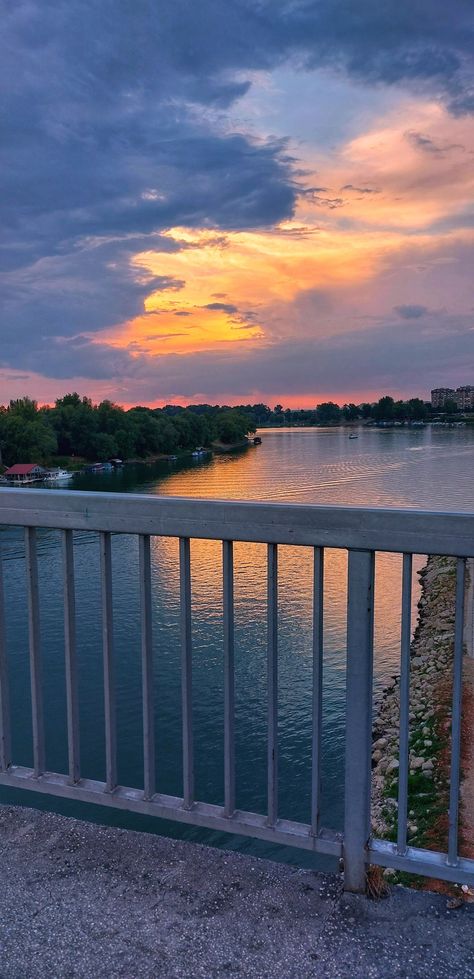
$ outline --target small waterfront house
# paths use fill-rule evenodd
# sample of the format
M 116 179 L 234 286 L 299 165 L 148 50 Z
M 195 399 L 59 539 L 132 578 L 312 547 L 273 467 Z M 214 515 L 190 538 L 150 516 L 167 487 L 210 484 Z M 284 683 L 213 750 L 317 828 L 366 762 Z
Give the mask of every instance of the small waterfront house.
M 25 484 L 35 482 L 43 479 L 45 472 L 44 468 L 34 463 L 28 464 L 16 464 L 5 471 L 5 477 L 9 482 L 13 482 L 17 484 Z

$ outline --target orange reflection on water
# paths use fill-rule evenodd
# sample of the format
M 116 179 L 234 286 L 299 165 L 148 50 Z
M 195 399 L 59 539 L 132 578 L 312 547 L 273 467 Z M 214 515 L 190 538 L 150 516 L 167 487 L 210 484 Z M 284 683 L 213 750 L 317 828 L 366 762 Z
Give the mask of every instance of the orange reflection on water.
M 309 547 L 279 545 L 278 550 L 278 600 L 279 627 L 292 654 L 307 661 L 309 683 L 312 666 L 313 566 L 313 550 Z M 379 669 L 384 677 L 398 670 L 401 621 L 401 555 L 381 553 L 376 555 L 376 573 L 374 631 L 374 650 Z M 267 550 L 265 544 L 236 542 L 234 546 L 234 591 L 236 624 L 244 622 L 255 627 L 259 643 L 264 646 L 266 639 L 267 591 Z M 347 550 L 326 548 L 325 553 L 324 580 L 324 645 L 331 651 L 331 669 L 345 674 L 345 649 L 347 618 Z M 194 623 L 222 622 L 223 586 L 222 542 L 211 540 L 193 539 L 191 544 L 192 610 Z M 161 600 L 177 608 L 179 604 L 179 553 L 177 540 L 173 538 L 153 538 L 152 559 L 155 574 L 159 570 Z M 413 596 L 413 622 L 418 591 L 415 585 Z M 415 568 L 420 567 L 424 561 L 421 557 L 415 560 Z

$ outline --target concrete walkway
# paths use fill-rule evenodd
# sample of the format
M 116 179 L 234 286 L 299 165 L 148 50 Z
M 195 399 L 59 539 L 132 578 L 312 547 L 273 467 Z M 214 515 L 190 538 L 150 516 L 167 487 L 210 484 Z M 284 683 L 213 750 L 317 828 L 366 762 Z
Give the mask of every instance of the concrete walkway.
M 51 814 L 0 806 L 0 979 L 106 979 L 149 979 L 216 979 L 224 977 L 283 979 L 311 977 L 381 979 L 467 979 L 474 976 L 474 904 L 448 911 L 446 897 L 395 888 L 390 898 L 375 903 L 363 897 L 343 896 L 340 879 L 227 852 L 118 829 L 102 827 Z

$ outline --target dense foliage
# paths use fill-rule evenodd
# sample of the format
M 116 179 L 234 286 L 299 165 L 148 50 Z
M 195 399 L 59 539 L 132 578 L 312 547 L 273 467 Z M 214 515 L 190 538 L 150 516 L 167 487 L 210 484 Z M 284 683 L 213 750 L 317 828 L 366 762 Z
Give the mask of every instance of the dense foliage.
M 423 420 L 428 416 L 429 408 L 420 398 L 413 398 L 406 401 L 395 401 L 391 396 L 384 396 L 376 404 L 366 403 L 358 405 L 351 403 L 340 406 L 332 402 L 324 402 L 311 409 L 284 409 L 279 403 L 273 410 L 264 404 L 239 406 L 242 410 L 252 418 L 256 427 L 275 425 L 327 425 L 360 420 L 365 421 L 416 421 Z
M 138 458 L 181 451 L 218 441 L 227 444 L 241 442 L 254 427 L 252 418 L 240 409 L 202 406 L 195 410 L 171 406 L 162 410 L 136 406 L 128 411 L 108 401 L 95 405 L 89 400 L 74 393 L 57 400 L 53 407 L 38 407 L 36 403 L 27 398 L 11 402 L 7 408 L 0 408 L 0 448 L 3 465 L 10 465 L 19 462 L 53 462 L 55 457 L 76 457 L 101 461 L 116 457 L 123 459 Z

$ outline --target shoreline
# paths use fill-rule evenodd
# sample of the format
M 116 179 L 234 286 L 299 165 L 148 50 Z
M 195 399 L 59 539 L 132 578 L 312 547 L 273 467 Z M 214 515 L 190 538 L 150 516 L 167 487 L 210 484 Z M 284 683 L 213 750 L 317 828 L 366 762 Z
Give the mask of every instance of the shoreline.
M 216 440 L 211 443 L 210 450 L 217 454 L 224 454 L 245 448 L 254 447 L 254 442 L 249 438 L 233 443 L 224 443 Z

